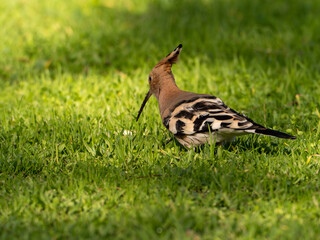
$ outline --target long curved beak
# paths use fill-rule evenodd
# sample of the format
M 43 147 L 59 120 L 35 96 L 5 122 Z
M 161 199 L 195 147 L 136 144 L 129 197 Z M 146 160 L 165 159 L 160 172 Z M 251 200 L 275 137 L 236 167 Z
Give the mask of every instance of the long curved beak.
M 144 107 L 148 100 L 151 96 L 152 94 L 150 90 L 149 91 L 146 96 L 141 106 L 136 119 L 137 122 L 142 112 Z

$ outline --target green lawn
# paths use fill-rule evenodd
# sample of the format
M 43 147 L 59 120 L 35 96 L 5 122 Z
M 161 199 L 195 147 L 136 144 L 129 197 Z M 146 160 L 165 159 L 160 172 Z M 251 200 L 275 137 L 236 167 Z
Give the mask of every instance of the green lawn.
M 319 21 L 320 1 L 314 0 L 271 1 L 263 0 L 201 0 L 197 1 L 141 0 L 49 0 L 0 0 L 0 234 L 0 239 L 191 239 L 320 239 L 320 52 Z M 228 105 L 264 125 L 297 136 L 297 140 L 293 141 L 261 136 L 245 136 L 224 147 L 205 146 L 200 151 L 186 150 L 174 141 L 164 145 L 172 136 L 162 125 L 155 97 L 149 101 L 138 123 L 135 119 L 143 99 L 148 90 L 148 73 L 157 62 L 180 43 L 184 46 L 179 62 L 173 69 L 178 86 L 185 90 L 218 96 Z

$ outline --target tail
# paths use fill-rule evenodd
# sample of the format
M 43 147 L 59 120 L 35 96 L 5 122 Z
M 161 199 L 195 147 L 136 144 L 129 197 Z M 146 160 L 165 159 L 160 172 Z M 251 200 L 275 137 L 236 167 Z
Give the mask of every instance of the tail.
M 255 129 L 255 133 L 265 135 L 272 136 L 285 139 L 292 139 L 292 140 L 296 139 L 296 137 L 282 132 L 266 128 L 263 129 L 259 128 L 261 129 L 257 128 L 259 129 Z

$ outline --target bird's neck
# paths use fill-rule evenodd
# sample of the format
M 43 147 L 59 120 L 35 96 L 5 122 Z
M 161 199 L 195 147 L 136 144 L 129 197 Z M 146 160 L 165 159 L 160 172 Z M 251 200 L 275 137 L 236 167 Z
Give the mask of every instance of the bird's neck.
M 167 106 L 171 105 L 170 103 L 179 95 L 183 92 L 183 91 L 179 89 L 175 82 L 174 78 L 172 77 L 173 78 L 169 78 L 162 82 L 159 93 L 158 99 L 157 99 L 159 103 L 160 114 L 162 114 L 167 107 Z

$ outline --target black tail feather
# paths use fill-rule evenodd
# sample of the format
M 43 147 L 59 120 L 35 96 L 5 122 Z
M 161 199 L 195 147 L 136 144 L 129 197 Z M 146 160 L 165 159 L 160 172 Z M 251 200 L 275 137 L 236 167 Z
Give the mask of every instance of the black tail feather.
M 256 128 L 255 133 L 260 134 L 272 136 L 280 138 L 289 139 L 296 139 L 296 137 L 282 132 L 270 129 L 266 129 L 268 128 L 264 129 L 257 129 Z

